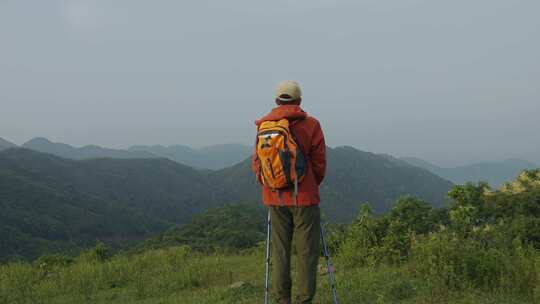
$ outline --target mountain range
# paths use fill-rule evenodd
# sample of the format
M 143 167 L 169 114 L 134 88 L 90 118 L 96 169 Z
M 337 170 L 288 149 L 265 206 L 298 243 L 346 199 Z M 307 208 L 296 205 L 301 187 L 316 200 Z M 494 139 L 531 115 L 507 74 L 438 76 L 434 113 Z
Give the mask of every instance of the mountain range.
M 183 145 L 173 145 L 169 146 L 157 145 L 135 145 L 125 150 L 119 149 L 111 149 L 93 145 L 89 145 L 78 148 L 62 143 L 55 143 L 45 138 L 37 137 L 23 144 L 22 147 L 37 151 L 56 155 L 65 158 L 78 160 L 96 158 L 123 158 L 127 159 L 138 158 L 167 158 L 176 162 L 198 169 L 205 169 L 218 170 L 232 166 L 247 158 L 253 152 L 250 147 L 240 144 L 225 144 L 213 145 L 197 149 Z M 404 157 L 399 160 L 427 170 L 457 184 L 469 182 L 487 181 L 492 187 L 498 188 L 506 181 L 510 180 L 517 176 L 522 170 L 536 168 L 540 166 L 525 160 L 513 159 L 497 162 L 481 162 L 467 165 L 452 167 L 441 167 L 421 159 L 412 157 Z M 0 150 L 15 147 L 16 145 L 0 138 Z M 388 156 L 391 161 L 396 162 L 398 159 Z M 383 157 L 388 155 L 380 154 Z
M 21 147 L 45 153 L 56 155 L 64 158 L 82 160 L 80 159 L 101 158 L 122 158 L 126 159 L 135 158 L 157 158 L 158 156 L 145 151 L 129 151 L 118 149 L 111 149 L 93 145 L 89 145 L 78 148 L 64 143 L 55 143 L 43 137 L 36 137 L 25 143 Z
M 2 138 L 0 138 L 0 151 L 3 150 L 16 147 L 16 145 Z
M 245 145 L 239 144 L 221 144 L 204 147 L 199 149 L 195 149 L 188 146 L 180 145 L 165 146 L 159 145 L 149 146 L 139 145 L 130 147 L 128 150 L 134 152 L 145 152 L 162 157 L 168 158 L 174 161 L 188 165 L 196 168 L 205 169 L 219 169 L 231 166 L 241 161 L 249 156 L 252 151 L 252 149 Z
M 510 159 L 500 162 L 482 162 L 473 164 L 454 167 L 441 167 L 433 164 L 421 159 L 410 157 L 400 158 L 414 166 L 423 168 L 456 184 L 463 184 L 467 182 L 474 182 L 483 181 L 487 182 L 494 188 L 498 188 L 507 181 L 512 180 L 521 172 L 526 169 L 540 168 L 540 166 L 531 162 L 519 159 Z
M 252 150 L 248 146 L 240 144 L 222 144 L 207 146 L 199 149 L 195 149 L 188 146 L 180 145 L 165 146 L 159 145 L 147 146 L 149 145 L 135 145 L 126 150 L 122 149 L 114 149 L 106 148 L 95 145 L 88 145 L 81 147 L 76 147 L 63 143 L 56 143 L 42 137 L 36 137 L 21 145 L 21 147 L 70 159 L 81 160 L 95 158 L 117 158 L 124 159 L 147 158 L 166 158 L 199 169 L 219 169 L 231 166 L 241 161 L 249 156 Z M 16 145 L 0 138 L 0 151 L 6 149 L 16 147 Z
M 117 244 L 159 233 L 177 225 L 187 224 L 196 214 L 208 209 L 234 203 L 241 203 L 260 206 L 260 189 L 251 172 L 249 158 L 233 166 L 218 170 L 199 170 L 165 158 L 128 159 L 100 158 L 84 160 L 74 160 L 25 149 L 17 148 L 0 151 L 0 260 L 17 256 L 32 258 L 47 252 L 63 252 L 83 247 L 98 239 Z M 355 217 L 361 203 L 369 202 L 376 212 L 384 212 L 392 205 L 396 198 L 402 195 L 411 195 L 423 198 L 436 206 L 443 206 L 446 193 L 452 187 L 451 183 L 423 169 L 412 166 L 402 161 L 346 147 L 328 148 L 328 174 L 321 188 L 322 209 L 329 220 L 336 222 L 347 222 Z

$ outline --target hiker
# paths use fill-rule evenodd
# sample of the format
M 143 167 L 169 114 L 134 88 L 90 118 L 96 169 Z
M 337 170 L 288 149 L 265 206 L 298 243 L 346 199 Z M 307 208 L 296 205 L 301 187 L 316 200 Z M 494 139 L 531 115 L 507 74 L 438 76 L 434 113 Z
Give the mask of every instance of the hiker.
M 321 232 L 319 202 L 320 204 L 319 187 L 324 178 L 326 168 L 325 141 L 321 127 L 317 120 L 301 109 L 302 96 L 299 84 L 294 81 L 284 81 L 277 85 L 275 96 L 276 107 L 268 114 L 256 122 L 258 133 L 252 164 L 252 168 L 258 181 L 262 186 L 262 200 L 269 210 L 269 220 L 271 224 L 272 292 L 279 304 L 290 304 L 292 283 L 290 271 L 291 245 L 293 236 L 297 254 L 298 286 L 297 303 L 312 303 L 316 290 L 317 269 L 320 250 L 319 236 Z M 284 147 L 284 151 L 276 152 L 280 146 Z

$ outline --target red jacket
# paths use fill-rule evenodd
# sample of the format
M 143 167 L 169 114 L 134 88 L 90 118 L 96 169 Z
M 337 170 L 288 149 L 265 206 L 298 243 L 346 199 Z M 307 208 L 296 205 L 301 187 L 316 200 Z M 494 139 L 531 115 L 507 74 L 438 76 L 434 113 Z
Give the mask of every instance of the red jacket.
M 308 165 L 308 169 L 304 178 L 298 187 L 298 191 L 297 202 L 295 202 L 292 190 L 272 191 L 267 187 L 263 185 L 262 190 L 263 203 L 266 205 L 278 205 L 292 206 L 296 203 L 300 206 L 318 205 L 320 203 L 319 186 L 324 179 L 326 168 L 326 147 L 323 133 L 319 122 L 302 110 L 300 106 L 294 105 L 282 105 L 275 108 L 268 114 L 255 122 L 258 127 L 263 121 L 275 121 L 286 117 L 290 122 L 290 127 L 296 138 L 301 148 L 303 153 L 307 155 Z M 261 186 L 259 161 L 255 152 L 252 159 L 252 168 Z

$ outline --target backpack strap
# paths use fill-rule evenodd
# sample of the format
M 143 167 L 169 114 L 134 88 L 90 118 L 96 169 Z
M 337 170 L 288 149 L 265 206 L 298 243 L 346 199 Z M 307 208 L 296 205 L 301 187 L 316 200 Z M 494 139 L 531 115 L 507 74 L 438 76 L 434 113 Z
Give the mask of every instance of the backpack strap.
M 289 130 L 293 139 L 296 143 L 297 147 L 300 151 L 303 157 L 303 161 L 306 171 L 310 163 L 309 160 L 309 155 L 305 153 L 302 146 L 295 133 L 293 130 L 293 126 L 306 118 L 298 118 L 291 121 L 289 121 Z M 297 177 L 294 182 L 293 195 L 296 207 L 297 205 L 298 207 L 298 177 Z
M 291 120 L 289 122 L 289 129 L 294 140 L 297 143 L 298 147 L 302 153 L 303 156 L 307 166 L 308 162 L 309 158 L 309 155 L 304 151 L 302 146 L 298 140 L 298 139 L 295 133 L 292 128 L 295 125 L 301 121 L 302 121 L 306 118 L 297 118 L 293 120 Z
M 254 156 L 255 159 L 258 163 L 258 175 L 260 175 L 256 177 L 258 182 L 261 183 L 263 183 L 263 181 L 262 181 L 264 177 L 262 173 L 262 165 L 257 152 L 258 140 L 259 125 L 257 125 L 257 129 L 254 147 L 255 151 Z

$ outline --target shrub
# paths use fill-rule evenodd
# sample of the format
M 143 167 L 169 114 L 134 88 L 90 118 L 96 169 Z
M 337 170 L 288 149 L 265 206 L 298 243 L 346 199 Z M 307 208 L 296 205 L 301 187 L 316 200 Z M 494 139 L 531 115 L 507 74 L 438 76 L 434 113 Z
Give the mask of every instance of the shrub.
M 470 238 L 463 238 L 451 232 L 444 231 L 427 236 L 412 244 L 412 260 L 409 266 L 413 274 L 427 281 L 435 292 L 445 294 L 450 290 L 462 290 L 469 287 L 478 288 L 489 291 L 499 289 L 504 289 L 509 292 L 528 293 L 533 290 L 538 281 L 538 274 L 535 269 L 535 264 L 537 253 L 533 248 L 522 246 L 520 242 L 516 241 L 512 248 L 485 248 L 482 243 Z
M 47 277 L 56 274 L 59 268 L 65 267 L 73 263 L 74 259 L 70 257 L 63 255 L 57 254 L 52 255 L 46 255 L 39 258 L 34 262 L 34 266 L 39 269 L 41 277 Z
M 350 225 L 343 242 L 340 247 L 339 257 L 341 262 L 344 267 L 358 266 L 373 266 L 378 263 L 377 250 L 379 241 L 375 231 L 376 223 L 371 214 L 371 210 L 368 205 L 362 205 L 359 217 Z
M 398 220 L 396 221 L 390 221 L 386 234 L 382 239 L 379 247 L 375 251 L 379 258 L 389 264 L 396 265 L 406 260 L 408 257 L 411 246 L 411 243 L 415 236 L 414 232 L 408 229 L 410 227 L 406 224 Z
M 435 224 L 429 220 L 431 220 L 430 215 L 432 208 L 427 202 L 417 198 L 407 196 L 399 198 L 390 212 L 390 219 L 393 221 L 399 221 L 402 227 L 408 230 L 413 231 L 416 233 L 426 233 L 432 230 Z

